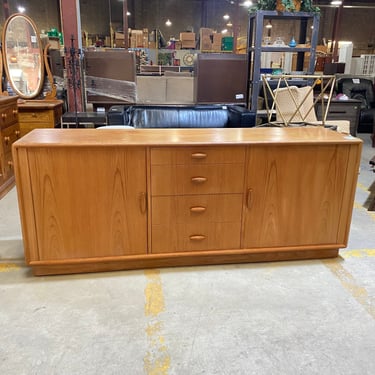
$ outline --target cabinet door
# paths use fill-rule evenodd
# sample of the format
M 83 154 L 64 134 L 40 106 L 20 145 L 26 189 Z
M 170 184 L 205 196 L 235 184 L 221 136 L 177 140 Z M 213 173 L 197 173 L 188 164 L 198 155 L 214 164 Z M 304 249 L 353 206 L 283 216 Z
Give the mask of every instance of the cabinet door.
M 247 186 L 247 193 L 244 214 L 243 240 L 242 247 L 247 248 L 333 244 L 343 240 L 339 230 L 341 214 L 348 214 L 342 212 L 344 191 L 346 180 L 346 170 L 349 154 L 349 145 L 281 145 L 280 146 L 250 147 L 248 151 Z
M 144 148 L 112 148 L 90 147 L 82 148 L 57 147 L 53 148 L 30 148 L 28 152 L 29 170 L 34 172 L 30 175 L 35 223 L 35 229 L 39 260 L 46 260 L 143 254 L 147 252 L 146 175 L 146 153 Z

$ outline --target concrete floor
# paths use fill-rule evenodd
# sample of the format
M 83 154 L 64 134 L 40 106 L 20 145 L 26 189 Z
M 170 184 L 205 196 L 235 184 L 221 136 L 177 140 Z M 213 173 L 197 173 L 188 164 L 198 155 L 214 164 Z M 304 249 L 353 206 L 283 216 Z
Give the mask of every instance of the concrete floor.
M 0 201 L 0 375 L 52 375 L 57 374 L 182 375 L 214 374 L 227 375 L 270 374 L 375 375 L 375 212 L 367 211 L 370 193 L 369 188 L 374 186 L 375 174 L 371 172 L 368 162 L 375 152 L 370 146 L 369 134 L 361 134 L 365 142 L 348 248 L 340 251 L 340 257 L 332 260 L 321 260 L 198 267 L 190 267 L 63 276 L 33 277 L 23 262 L 23 251 L 15 188 Z

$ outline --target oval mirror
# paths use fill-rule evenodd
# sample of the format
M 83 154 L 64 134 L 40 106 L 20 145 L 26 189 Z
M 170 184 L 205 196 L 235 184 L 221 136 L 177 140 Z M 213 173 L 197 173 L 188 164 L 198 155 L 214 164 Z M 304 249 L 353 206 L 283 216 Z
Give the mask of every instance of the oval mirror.
M 39 95 L 43 87 L 44 73 L 43 51 L 42 50 L 40 38 L 38 34 L 36 26 L 30 18 L 22 14 L 15 14 L 8 18 L 4 26 L 3 38 L 2 42 L 4 59 L 4 67 L 9 82 L 15 93 L 24 99 L 32 99 Z

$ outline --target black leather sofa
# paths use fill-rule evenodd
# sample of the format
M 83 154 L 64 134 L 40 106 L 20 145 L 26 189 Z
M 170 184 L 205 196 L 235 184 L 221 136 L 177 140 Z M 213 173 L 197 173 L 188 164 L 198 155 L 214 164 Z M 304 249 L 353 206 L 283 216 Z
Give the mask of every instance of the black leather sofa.
M 235 127 L 251 127 L 255 126 L 256 120 L 256 113 L 240 106 L 234 105 L 203 105 L 181 106 L 164 105 L 160 106 L 146 105 L 134 105 L 130 106 L 122 105 L 117 105 L 110 107 L 107 116 L 107 121 L 108 125 L 125 125 L 137 128 L 212 128 Z

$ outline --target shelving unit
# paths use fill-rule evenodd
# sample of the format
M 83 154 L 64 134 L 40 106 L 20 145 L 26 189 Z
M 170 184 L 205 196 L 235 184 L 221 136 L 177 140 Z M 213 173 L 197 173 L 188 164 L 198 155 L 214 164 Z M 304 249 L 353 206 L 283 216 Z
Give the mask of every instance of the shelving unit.
M 261 81 L 261 54 L 265 52 L 297 52 L 297 70 L 302 72 L 306 52 L 310 53 L 308 69 L 305 73 L 310 75 L 314 73 L 316 49 L 319 27 L 319 21 L 320 17 L 319 13 L 295 12 L 291 13 L 287 12 L 267 11 L 258 11 L 250 14 L 249 19 L 248 44 L 248 85 L 247 90 L 250 109 L 256 111 L 258 104 L 258 98 Z M 282 46 L 266 46 L 262 44 L 263 31 L 265 26 L 265 21 L 274 20 L 292 20 L 300 23 L 299 36 L 297 39 L 297 44 L 305 44 L 308 30 L 308 21 L 312 19 L 312 24 L 313 28 L 309 47 L 289 47 L 288 45 Z

